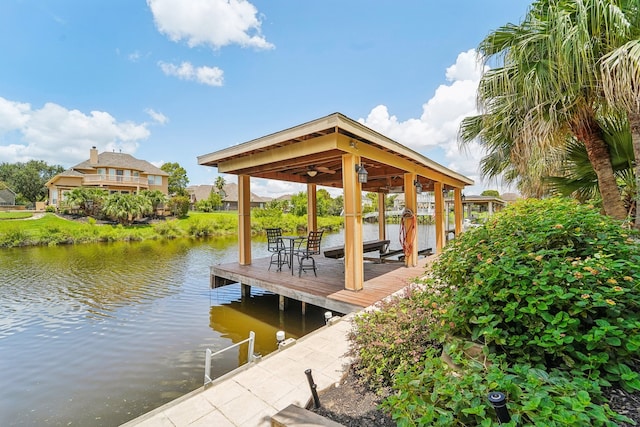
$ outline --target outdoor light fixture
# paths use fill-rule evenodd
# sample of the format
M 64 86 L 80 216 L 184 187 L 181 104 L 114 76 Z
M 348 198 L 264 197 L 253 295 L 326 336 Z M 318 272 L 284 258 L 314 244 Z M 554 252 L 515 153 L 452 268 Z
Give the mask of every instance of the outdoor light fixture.
M 314 177 L 316 176 L 318 172 L 315 170 L 308 170 L 307 173 L 310 177 Z
M 421 194 L 423 189 L 422 184 L 417 180 L 414 181 L 414 185 L 416 188 L 416 194 Z
M 359 165 L 355 165 L 355 171 L 357 172 L 358 176 L 358 182 L 361 183 L 367 183 L 368 173 L 362 164 L 357 164 Z

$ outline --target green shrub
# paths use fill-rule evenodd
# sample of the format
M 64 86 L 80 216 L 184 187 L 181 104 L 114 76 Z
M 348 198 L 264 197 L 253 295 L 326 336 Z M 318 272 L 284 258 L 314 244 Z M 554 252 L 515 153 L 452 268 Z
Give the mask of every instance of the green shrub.
M 173 215 L 180 218 L 186 217 L 188 213 L 190 205 L 190 201 L 189 197 L 185 196 L 173 196 L 168 202 L 168 206 Z
M 407 370 L 398 373 L 394 386 L 396 393 L 386 399 L 382 405 L 383 410 L 388 411 L 399 426 L 492 426 L 498 424 L 495 410 L 487 398 L 490 393 L 500 391 L 505 394 L 511 421 L 502 425 L 509 426 L 617 426 L 616 421 L 633 422 L 627 418 L 615 413 L 607 406 L 597 403 L 602 397 L 599 385 L 580 376 L 573 377 L 565 372 L 555 369 L 549 371 L 527 365 L 515 365 L 509 368 L 501 359 L 493 358 L 491 364 L 483 364 L 468 358 L 459 350 L 453 352 L 453 358 L 460 368 L 454 369 L 447 364 L 432 349 L 423 364 L 409 365 Z
M 520 202 L 491 217 L 484 226 L 468 231 L 447 246 L 432 268 L 436 283 L 446 284 L 440 297 L 450 303 L 448 311 L 442 314 L 442 320 L 452 325 L 450 333 L 486 344 L 497 352 L 506 354 L 509 364 L 527 364 L 570 371 L 574 376 L 583 375 L 606 386 L 611 381 L 621 383 L 626 389 L 640 389 L 639 375 L 629 369 L 628 363 L 640 354 L 640 251 L 636 234 L 622 228 L 619 223 L 599 214 L 593 207 L 577 204 L 569 200 L 552 199 Z
M 164 237 L 171 238 L 175 238 L 181 236 L 181 231 L 177 221 L 175 220 L 167 220 L 169 221 L 160 222 L 153 225 L 153 228 L 155 232 Z
M 0 233 L 0 247 L 7 247 L 20 246 L 29 244 L 29 234 L 19 227 L 17 226 L 5 228 L 4 233 Z
M 190 222 L 189 221 L 187 232 L 189 236 L 194 237 L 204 237 L 212 235 L 214 230 L 214 223 L 210 221 L 200 220 L 201 219 L 196 219 Z
M 424 356 L 427 350 L 440 345 L 429 338 L 431 332 L 430 327 L 433 323 L 432 304 L 427 294 L 414 286 L 404 291 L 403 294 L 394 296 L 378 304 L 375 310 L 365 311 L 354 318 L 354 328 L 349 337 L 351 344 L 350 354 L 354 357 L 354 368 L 361 378 L 373 388 L 383 389 L 392 385 L 396 371 L 419 362 Z

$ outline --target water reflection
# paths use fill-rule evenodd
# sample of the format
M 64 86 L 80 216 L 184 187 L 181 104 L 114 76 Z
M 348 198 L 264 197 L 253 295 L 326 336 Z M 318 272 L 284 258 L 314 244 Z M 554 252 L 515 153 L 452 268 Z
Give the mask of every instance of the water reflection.
M 275 350 L 275 330 L 284 329 L 289 337 L 300 337 L 323 324 L 323 309 L 307 305 L 307 316 L 302 318 L 299 303 L 292 302 L 287 313 L 278 312 L 278 297 L 253 287 L 251 298 L 241 299 L 239 286 L 233 285 L 213 290 L 209 290 L 209 267 L 214 264 L 238 261 L 236 236 L 209 240 L 183 240 L 155 242 L 96 244 L 71 246 L 1 249 L 0 257 L 0 426 L 69 425 L 113 426 L 123 423 L 201 386 L 203 382 L 205 349 L 219 350 L 246 338 L 250 330 L 257 332 L 256 351 L 265 355 Z M 214 363 L 212 374 L 216 377 L 235 367 L 247 350 L 243 349 Z M 267 255 L 265 240 L 256 239 L 252 245 L 252 255 L 257 258 Z M 329 234 L 323 242 L 327 247 L 342 244 L 341 234 Z M 377 237 L 377 225 L 365 226 L 365 240 Z M 398 236 L 397 227 L 390 226 L 388 234 L 393 246 Z

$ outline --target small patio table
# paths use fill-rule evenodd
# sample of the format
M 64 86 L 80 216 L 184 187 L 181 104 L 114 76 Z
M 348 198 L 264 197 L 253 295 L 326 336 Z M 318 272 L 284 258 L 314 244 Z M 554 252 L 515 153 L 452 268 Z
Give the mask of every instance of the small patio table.
M 284 240 L 288 240 L 289 242 L 289 251 L 290 261 L 289 265 L 291 269 L 291 274 L 293 275 L 294 274 L 293 263 L 293 256 L 296 242 L 301 242 L 306 239 L 306 236 L 281 236 L 280 239 L 284 241 Z

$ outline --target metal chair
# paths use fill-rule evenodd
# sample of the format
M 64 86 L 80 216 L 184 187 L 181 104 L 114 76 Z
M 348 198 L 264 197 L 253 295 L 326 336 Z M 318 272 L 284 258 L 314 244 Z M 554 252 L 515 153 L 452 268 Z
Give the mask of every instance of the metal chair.
M 266 228 L 268 247 L 268 252 L 272 253 L 270 262 L 269 266 L 269 270 L 273 264 L 277 264 L 279 272 L 281 269 L 283 264 L 287 264 L 289 267 L 289 259 L 286 253 L 286 249 L 283 242 L 281 238 L 282 234 L 282 228 Z
M 301 242 L 298 248 L 294 253 L 297 256 L 299 264 L 299 278 L 301 275 L 302 271 L 313 270 L 315 276 L 317 277 L 316 268 L 316 263 L 313 257 L 315 255 L 320 255 L 321 251 L 320 250 L 322 236 L 324 231 L 311 231 L 306 239 Z M 311 264 L 305 265 L 305 260 L 310 260 Z

